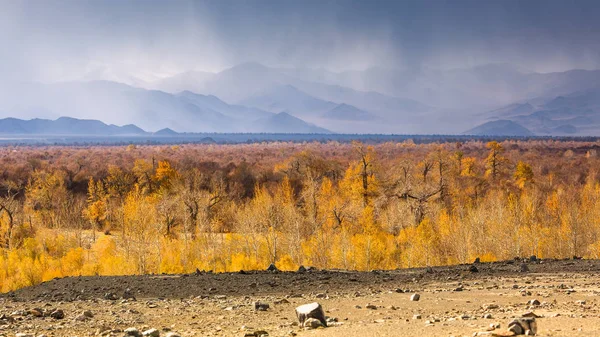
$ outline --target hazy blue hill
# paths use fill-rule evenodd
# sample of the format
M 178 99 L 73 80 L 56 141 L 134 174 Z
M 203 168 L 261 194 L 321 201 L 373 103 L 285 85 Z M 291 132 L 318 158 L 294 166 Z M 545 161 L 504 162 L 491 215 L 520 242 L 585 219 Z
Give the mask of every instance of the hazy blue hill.
M 173 130 L 169 128 L 164 128 L 153 133 L 153 135 L 160 136 L 176 136 L 180 134 L 178 133 Z
M 219 112 L 229 117 L 247 120 L 254 120 L 267 117 L 272 115 L 273 113 L 253 107 L 249 107 L 241 105 L 231 105 L 225 102 L 213 95 L 203 95 L 188 91 L 184 91 L 176 95 L 179 97 L 199 107 Z
M 26 132 L 45 133 L 47 128 L 53 133 L 71 133 L 74 127 L 87 134 L 94 134 L 96 129 L 102 129 L 98 122 L 80 122 L 76 127 L 73 120 L 61 118 L 49 127 L 47 120 L 56 115 L 77 117 L 81 120 L 95 119 L 95 116 L 102 116 L 103 121 L 121 125 L 135 124 L 146 130 L 156 130 L 167 128 L 180 132 L 254 132 L 258 130 L 272 132 L 281 132 L 275 129 L 256 128 L 254 121 L 270 117 L 275 114 L 257 108 L 229 104 L 214 95 L 202 95 L 187 91 L 175 94 L 157 90 L 150 90 L 132 87 L 124 84 L 107 81 L 94 81 L 90 82 L 67 82 L 47 84 L 31 83 L 13 88 L 12 96 L 8 92 L 0 93 L 0 105 L 0 109 L 7 111 L 41 111 L 46 113 L 34 116 L 44 119 L 30 121 L 26 130 L 17 120 L 7 121 L 6 130 L 20 130 Z M 140 131 L 128 125 L 128 133 L 136 133 Z M 100 131 L 103 133 L 122 132 L 121 129 Z M 30 92 L 30 100 L 17 99 Z
M 512 120 L 532 131 L 539 134 L 561 135 L 568 134 L 595 135 L 600 131 L 600 89 L 588 89 L 545 99 L 546 100 L 532 99 L 540 102 L 535 106 L 529 103 L 521 104 L 513 104 L 503 108 L 490 112 L 491 118 L 499 118 Z
M 340 120 L 365 121 L 372 120 L 376 118 L 376 117 L 365 111 L 350 105 L 342 103 L 336 106 L 332 109 L 323 114 L 324 118 Z
M 302 91 L 291 85 L 278 85 L 270 88 L 241 101 L 240 104 L 254 107 L 273 112 L 284 111 L 299 115 L 317 115 L 335 107 L 336 103 L 316 98 Z
M 277 130 L 276 133 L 318 133 L 327 134 L 332 132 L 330 131 L 306 122 L 285 112 L 281 112 L 270 117 L 256 121 L 254 124 L 258 132 L 270 132 L 267 130 Z
M 148 133 L 134 125 L 119 126 L 109 125 L 97 120 L 86 120 L 67 117 L 62 117 L 55 120 L 40 119 L 24 120 L 13 118 L 0 119 L 0 133 L 5 134 L 51 135 L 85 135 L 96 136 L 100 135 L 104 136 L 119 135 L 144 135 Z
M 463 133 L 463 134 L 467 135 L 486 136 L 533 136 L 534 133 L 522 126 L 517 123 L 510 120 L 499 120 L 487 122 Z

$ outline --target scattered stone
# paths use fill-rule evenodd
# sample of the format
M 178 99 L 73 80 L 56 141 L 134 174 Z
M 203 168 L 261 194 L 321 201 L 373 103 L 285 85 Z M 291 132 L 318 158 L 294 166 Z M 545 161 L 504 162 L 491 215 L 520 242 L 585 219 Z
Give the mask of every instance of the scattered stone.
M 422 319 L 422 315 L 420 314 L 415 314 L 414 316 L 413 314 L 413 319 L 418 320 L 418 319 Z
M 513 332 L 517 335 L 535 335 L 537 332 L 537 324 L 534 317 L 529 318 L 519 318 L 515 319 L 508 324 L 508 330 Z
M 530 262 L 534 262 L 534 263 L 538 261 L 537 257 L 535 255 L 531 255 L 533 256 L 530 256 L 529 260 Z
M 247 333 L 243 336 L 248 337 L 264 337 L 269 336 L 269 333 L 266 331 L 262 330 L 258 330 L 250 333 Z
M 281 299 L 273 301 L 275 302 L 273 303 L 278 305 L 282 304 L 288 304 L 290 303 L 289 300 L 288 300 L 284 298 Z
M 44 314 L 43 310 L 38 308 L 34 308 L 34 309 L 29 310 L 29 314 L 35 317 L 43 317 L 44 315 Z
M 538 315 L 533 312 L 530 311 L 525 313 L 521 316 L 523 317 L 528 318 L 540 318 L 543 316 Z
M 480 264 L 481 262 L 479 257 L 477 257 L 474 261 L 473 263 L 476 264 Z
M 62 319 L 66 316 L 65 315 L 62 309 L 57 309 L 52 312 L 51 312 L 49 316 L 52 318 L 57 319 Z
M 266 303 L 256 302 L 255 301 L 254 306 L 256 311 L 267 311 L 269 308 L 269 304 Z
M 298 268 L 297 272 L 299 273 L 303 273 L 307 271 L 307 269 L 303 266 L 302 265 Z
M 170 332 L 166 334 L 166 337 L 180 337 L 182 336 L 178 333 L 174 332 Z
M 493 318 L 491 314 L 489 313 L 486 314 L 482 317 L 485 319 L 491 319 Z
M 138 329 L 134 327 L 131 327 L 124 330 L 125 336 L 141 337 L 142 335 Z
M 434 273 L 434 272 L 433 268 L 428 266 L 427 268 L 426 266 L 426 273 L 430 274 Z
M 493 304 L 485 304 L 481 307 L 485 310 L 490 310 L 497 309 L 500 307 L 496 304 L 491 303 Z
M 524 273 L 529 272 L 529 268 L 527 264 L 526 263 L 522 263 L 520 266 L 520 272 Z
M 127 288 L 124 292 L 122 297 L 123 299 L 127 299 L 136 300 L 136 299 L 131 290 L 132 289 Z
M 90 318 L 82 314 L 75 316 L 75 321 L 81 321 L 81 322 L 89 320 Z
M 322 307 L 318 302 L 314 302 L 312 303 L 306 304 L 299 306 L 295 309 L 297 317 L 299 321 L 300 325 L 305 325 L 304 324 L 308 319 L 312 318 L 318 320 L 325 328 L 327 325 L 326 318 Z
M 470 271 L 468 272 L 475 273 L 479 272 L 478 268 L 474 265 L 471 265 L 468 270 Z
M 377 306 L 372 304 L 367 304 L 365 308 L 368 309 L 373 310 L 377 310 Z
M 319 319 L 313 318 L 309 318 L 304 321 L 303 326 L 306 328 L 312 329 L 316 329 L 321 327 L 325 327 L 325 326 Z
M 155 337 L 160 337 L 160 333 L 158 329 L 152 328 L 147 330 L 142 333 L 142 336 Z
M 109 292 L 104 294 L 104 299 L 109 300 L 110 300 L 114 301 L 118 299 L 118 297 L 115 293 Z
M 534 306 L 538 306 L 542 304 L 541 303 L 540 301 L 536 299 L 529 300 L 528 305 Z
M 419 301 L 420 299 L 420 294 L 416 293 L 414 294 L 410 297 L 411 302 L 412 301 Z

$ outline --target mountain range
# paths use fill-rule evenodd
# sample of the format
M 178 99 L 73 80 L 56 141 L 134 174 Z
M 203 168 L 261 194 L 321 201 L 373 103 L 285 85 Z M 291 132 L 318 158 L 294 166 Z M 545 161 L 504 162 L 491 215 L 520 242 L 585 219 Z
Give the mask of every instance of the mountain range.
M 98 135 L 102 136 L 129 135 L 144 135 L 148 133 L 135 125 L 125 125 L 123 126 L 109 125 L 97 120 L 85 120 L 66 117 L 61 117 L 55 120 L 39 119 L 24 120 L 15 118 L 10 118 L 0 119 L 0 134 L 7 135 L 11 134 L 18 135 L 90 135 L 94 136 Z
M 177 132 L 251 132 L 336 133 L 459 134 L 468 131 L 525 134 L 524 129 L 536 135 L 600 135 L 600 70 L 575 70 L 551 73 L 537 73 L 508 64 L 490 64 L 470 68 L 442 70 L 425 68 L 403 69 L 370 68 L 362 71 L 331 72 L 323 69 L 278 68 L 250 62 L 215 73 L 191 71 L 149 82 L 133 79 L 126 84 L 103 80 L 88 80 L 94 76 L 86 75 L 82 81 L 46 83 L 0 83 L 0 117 L 38 118 L 55 119 L 61 116 L 69 116 L 80 119 L 98 119 L 116 125 L 134 124 L 145 130 L 154 131 L 168 128 Z

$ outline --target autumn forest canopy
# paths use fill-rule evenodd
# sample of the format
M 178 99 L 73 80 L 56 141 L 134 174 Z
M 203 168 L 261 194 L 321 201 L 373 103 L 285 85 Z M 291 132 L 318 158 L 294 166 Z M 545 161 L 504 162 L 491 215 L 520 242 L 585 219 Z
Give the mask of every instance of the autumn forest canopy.
M 471 262 L 474 258 L 490 261 L 535 255 L 543 258 L 600 257 L 600 142 L 540 140 L 416 144 L 409 140 L 372 145 L 360 143 L 272 143 L 229 145 L 123 146 L 99 147 L 0 147 L 0 291 L 7 291 L 63 276 L 168 273 L 187 273 L 199 270 L 226 272 L 267 268 L 272 263 L 282 270 L 296 270 L 300 265 L 355 270 L 389 269 Z

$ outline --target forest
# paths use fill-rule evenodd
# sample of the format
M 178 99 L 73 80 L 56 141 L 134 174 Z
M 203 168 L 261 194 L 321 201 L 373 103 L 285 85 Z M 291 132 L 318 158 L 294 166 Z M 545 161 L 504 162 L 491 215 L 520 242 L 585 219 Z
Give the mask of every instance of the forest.
M 102 146 L 5 146 L 0 148 L 0 288 L 4 292 L 64 276 L 181 273 L 200 271 L 227 272 L 264 269 L 273 262 L 280 270 L 296 270 L 300 265 L 325 269 L 372 270 L 469 263 L 478 257 L 484 262 L 536 255 L 540 258 L 598 258 L 600 254 L 600 141 L 526 140 L 439 142 L 416 144 L 410 140 L 374 144 L 330 142 L 280 142 L 230 145 L 203 144 Z

